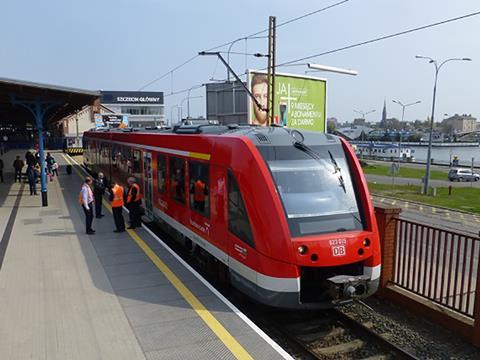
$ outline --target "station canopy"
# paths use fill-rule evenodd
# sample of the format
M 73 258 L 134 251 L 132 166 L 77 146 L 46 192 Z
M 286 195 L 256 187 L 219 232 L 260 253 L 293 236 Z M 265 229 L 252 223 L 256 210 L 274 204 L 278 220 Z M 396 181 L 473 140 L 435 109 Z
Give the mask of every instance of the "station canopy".
M 100 92 L 32 82 L 5 78 L 0 77 L 0 127 L 12 129 L 23 129 L 29 124 L 36 126 L 35 118 L 32 112 L 38 105 L 43 113 L 43 128 L 46 129 L 56 126 L 62 118 L 79 110 L 86 105 L 94 105 L 96 100 L 100 98 Z

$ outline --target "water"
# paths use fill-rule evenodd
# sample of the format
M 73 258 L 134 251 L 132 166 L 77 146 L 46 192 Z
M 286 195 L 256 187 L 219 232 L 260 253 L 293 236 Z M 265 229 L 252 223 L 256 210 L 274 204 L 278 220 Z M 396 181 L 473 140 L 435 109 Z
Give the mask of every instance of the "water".
M 453 157 L 456 156 L 458 157 L 460 165 L 470 166 L 473 157 L 475 166 L 480 166 L 480 147 L 432 147 L 432 153 L 431 157 L 435 163 L 444 163 L 448 164 Z M 412 155 L 414 156 L 416 161 L 426 161 L 428 148 L 427 146 L 409 146 L 414 152 Z M 404 146 L 408 146 L 408 144 L 401 144 Z

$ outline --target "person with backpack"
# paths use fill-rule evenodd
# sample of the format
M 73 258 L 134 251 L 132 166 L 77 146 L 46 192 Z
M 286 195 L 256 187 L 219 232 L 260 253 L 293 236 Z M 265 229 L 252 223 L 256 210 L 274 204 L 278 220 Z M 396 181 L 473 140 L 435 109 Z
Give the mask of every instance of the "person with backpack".
M 93 202 L 94 204 L 93 192 L 91 188 L 92 180 L 91 176 L 87 176 L 82 186 L 81 190 L 79 194 L 79 202 L 83 209 L 85 215 L 86 229 L 86 234 L 91 235 L 95 234 L 95 230 L 92 229 L 93 215 Z

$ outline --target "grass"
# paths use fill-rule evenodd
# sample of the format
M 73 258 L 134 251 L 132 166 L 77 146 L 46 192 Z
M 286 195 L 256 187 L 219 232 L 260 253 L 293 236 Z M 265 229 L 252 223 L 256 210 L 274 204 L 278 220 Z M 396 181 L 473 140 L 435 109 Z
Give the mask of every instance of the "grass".
M 443 187 L 437 188 L 437 197 L 427 196 L 420 194 L 420 186 L 410 185 L 403 185 L 379 184 L 367 183 L 372 194 L 381 196 L 383 195 L 390 196 L 406 200 L 411 200 L 435 206 L 439 206 L 475 213 L 480 213 L 480 190 L 479 188 L 459 187 L 453 189 L 452 195 L 448 195 L 448 187 Z
M 409 167 L 402 164 L 400 167 L 399 172 L 395 175 L 396 177 L 409 178 L 421 179 L 425 174 L 425 169 L 415 168 Z M 363 168 L 364 173 L 367 174 L 383 176 L 392 176 L 389 172 L 390 166 L 384 165 L 369 165 Z M 445 171 L 435 170 L 430 170 L 430 178 L 437 180 L 448 180 L 447 176 L 449 172 Z

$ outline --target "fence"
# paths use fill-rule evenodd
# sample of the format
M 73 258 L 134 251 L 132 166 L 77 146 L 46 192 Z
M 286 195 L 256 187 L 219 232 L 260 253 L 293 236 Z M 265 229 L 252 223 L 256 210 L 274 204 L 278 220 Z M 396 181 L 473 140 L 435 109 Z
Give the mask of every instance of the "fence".
M 480 348 L 480 268 L 478 263 L 480 254 L 480 237 L 447 230 L 399 218 L 401 209 L 376 207 L 375 210 L 382 250 L 382 269 L 378 296 L 395 303 L 415 313 L 421 317 L 447 328 L 471 342 Z
M 432 227 L 427 225 L 403 219 L 396 218 L 395 264 L 393 275 L 393 283 L 420 296 L 424 297 L 431 301 L 451 309 L 469 317 L 473 318 L 480 249 L 480 238 Z

